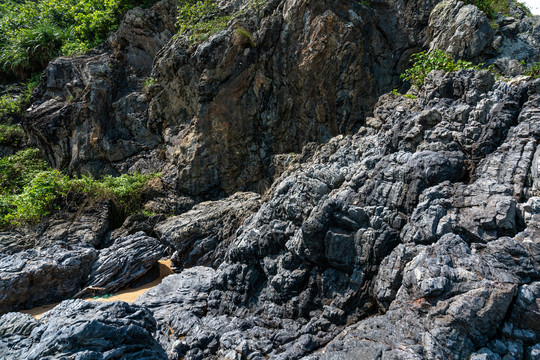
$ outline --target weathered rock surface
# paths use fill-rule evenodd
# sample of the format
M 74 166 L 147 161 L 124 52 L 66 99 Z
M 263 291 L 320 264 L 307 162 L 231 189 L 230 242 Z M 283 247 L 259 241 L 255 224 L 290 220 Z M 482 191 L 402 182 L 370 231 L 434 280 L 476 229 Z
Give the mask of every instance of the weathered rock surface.
M 523 244 L 509 238 L 502 238 L 487 245 L 468 246 L 458 235 L 448 234 L 421 252 L 406 266 L 401 287 L 394 302 L 385 314 L 367 319 L 349 328 L 334 340 L 321 353 L 309 358 L 318 359 L 373 358 L 376 354 L 382 358 L 406 358 L 415 359 L 432 358 L 465 359 L 476 349 L 487 344 L 500 328 L 508 314 L 512 313 L 512 302 L 517 293 L 519 285 L 538 275 L 538 264 L 533 260 L 538 254 L 533 253 Z M 523 300 L 525 310 L 532 301 L 532 294 L 528 291 Z M 529 344 L 535 344 L 536 336 L 531 328 Z M 520 308 L 514 304 L 514 309 Z
M 133 235 L 119 238 L 109 247 L 100 250 L 96 261 L 93 263 L 91 271 L 87 278 L 85 287 L 75 297 L 80 297 L 101 295 L 111 293 L 124 287 L 144 274 L 158 262 L 163 256 L 165 252 L 165 248 L 157 239 L 146 236 L 143 232 L 139 232 Z
M 89 248 L 72 248 L 68 249 L 57 246 L 53 246 L 43 249 L 33 249 L 6 256 L 0 257 L 0 314 L 19 308 L 29 308 L 46 303 L 50 303 L 73 296 L 82 286 L 91 270 L 92 264 L 97 256 L 96 250 Z
M 55 214 L 45 219 L 40 223 L 34 226 L 16 229 L 0 233 L 0 254 L 11 254 L 29 249 L 44 248 L 55 245 L 71 246 L 76 245 L 89 246 L 98 248 L 103 246 L 108 233 L 115 226 L 116 216 L 113 203 L 109 200 L 86 207 L 81 213 L 71 213 L 68 211 Z
M 58 214 L 47 219 L 41 224 L 16 231 L 0 233 L 0 313 L 52 303 L 75 296 L 90 296 L 116 291 L 143 275 L 150 269 L 164 256 L 166 249 L 157 239 L 146 236 L 142 232 L 116 239 L 111 245 L 107 243 L 108 233 L 115 222 L 111 202 L 105 202 L 91 207 L 78 215 Z
M 70 300 L 62 303 L 38 320 L 34 320 L 26 314 L 7 314 L 0 318 L 0 349 L 5 360 L 30 359 L 107 359 L 167 359 L 165 354 L 152 335 L 156 328 L 156 323 L 152 315 L 148 310 L 135 305 L 129 305 L 123 302 L 103 303 L 78 300 Z
M 474 5 L 464 5 L 462 1 L 446 0 L 438 4 L 430 14 L 428 33 L 429 50 L 441 50 L 456 57 L 454 58 L 469 60 L 482 57 L 484 51 L 491 47 L 494 37 L 494 32 L 490 25 L 487 16 Z
M 66 168 L 71 172 L 97 174 L 118 172 L 112 165 L 156 146 L 160 141 L 160 135 L 151 130 L 147 121 L 147 103 L 141 90 L 145 79 L 150 75 L 153 58 L 175 32 L 174 26 L 176 10 L 176 1 L 163 0 L 148 10 L 136 8 L 128 12 L 118 30 L 102 47 L 86 55 L 73 58 L 60 58 L 52 61 L 46 71 L 44 80 L 35 96 L 36 100 L 23 124 L 33 142 L 43 149 L 50 164 L 57 168 Z
M 184 269 L 141 296 L 134 305 L 66 301 L 36 322 L 12 313 L 0 318 L 0 350 L 14 360 L 22 355 L 57 358 L 284 359 L 430 358 L 453 359 L 533 359 L 539 353 L 540 209 L 540 80 L 521 78 L 502 83 L 487 71 L 431 72 L 416 98 L 386 93 L 370 111 L 377 95 L 393 85 L 409 54 L 431 41 L 434 47 L 451 47 L 457 56 L 489 57 L 491 50 L 514 46 L 501 40 L 516 31 L 509 19 L 499 32 L 485 28 L 485 18 L 473 7 L 454 2 L 431 1 L 371 1 L 369 7 L 360 2 L 277 0 L 268 2 L 258 15 L 242 1 L 228 3 L 226 11 L 244 11 L 230 26 L 199 46 L 189 48 L 181 36 L 166 43 L 174 6 L 164 1 L 149 11 L 134 10 L 106 48 L 84 57 L 53 62 L 41 98 L 26 121 L 35 137 L 43 139 L 51 164 L 81 172 L 163 171 L 163 186 L 146 205 L 161 212 L 182 212 L 173 217 L 135 215 L 114 232 L 110 212 L 90 227 L 50 226 L 36 241 L 42 248 L 31 251 L 25 234 L 0 234 L 10 240 L 1 248 L 0 277 L 12 296 L 5 299 L 4 311 L 42 301 L 36 293 L 15 292 L 13 284 L 37 274 L 56 277 L 62 297 L 88 286 L 105 287 L 129 282 L 164 253 L 156 238 L 175 249 L 174 264 Z M 78 76 L 82 96 L 66 106 L 62 86 Z M 239 40 L 233 24 L 239 23 L 254 35 L 255 47 Z M 156 55 L 152 69 L 156 82 L 142 93 L 141 79 L 150 73 L 152 54 Z M 128 29 L 143 27 L 136 14 L 151 22 L 151 32 L 129 34 Z M 64 284 L 63 275 L 84 262 L 75 282 Z M 515 21 L 535 33 L 534 21 L 524 17 Z M 261 200 L 255 193 L 234 193 L 239 189 L 267 190 Z M 66 265 L 56 260 L 69 250 L 73 262 Z M 527 50 L 537 40 L 517 36 Z M 52 239 L 61 239 L 59 246 L 51 247 Z M 194 204 L 207 196 L 214 201 Z M 70 122 L 74 113 L 81 122 Z
M 160 239 L 194 254 L 200 263 L 207 260 L 199 254 L 198 239 L 217 238 L 221 241 L 209 267 L 196 266 L 171 276 L 136 300 L 139 310 L 152 315 L 156 322 L 151 335 L 170 359 L 271 359 L 436 358 L 460 359 L 494 357 L 534 358 L 537 352 L 538 282 L 540 278 L 540 208 L 537 197 L 538 145 L 540 138 L 540 81 L 496 82 L 489 72 L 463 71 L 454 74 L 430 73 L 424 90 L 416 100 L 389 94 L 381 97 L 372 117 L 355 135 L 338 136 L 318 147 L 308 146 L 268 191 L 260 208 L 258 195 L 243 193 L 227 199 L 199 204 L 184 214 L 161 221 L 153 228 Z M 24 342 L 17 325 L 8 325 L 5 336 Z M 109 344 L 92 347 L 92 351 L 107 353 Z M 114 255 L 114 246 L 100 251 Z M 9 348 L 7 354 L 16 354 L 17 349 Z M 219 219 L 229 219 L 228 228 Z M 189 266 L 183 257 L 178 263 Z
M 232 196 L 219 201 L 210 201 L 197 204 L 193 209 L 181 215 L 173 217 L 159 223 L 154 229 L 160 240 L 175 250 L 172 260 L 173 266 L 181 268 L 199 265 L 216 266 L 223 260 L 225 250 L 229 245 L 228 240 L 233 237 L 236 231 L 246 218 L 258 209 L 260 205 L 260 195 L 253 193 L 238 193 Z

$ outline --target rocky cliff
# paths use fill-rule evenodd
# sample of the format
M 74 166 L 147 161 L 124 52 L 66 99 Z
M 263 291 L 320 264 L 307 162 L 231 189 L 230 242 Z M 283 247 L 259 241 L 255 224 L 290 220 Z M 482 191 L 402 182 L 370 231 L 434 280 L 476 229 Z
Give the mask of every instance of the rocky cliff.
M 103 201 L 67 217 L 55 214 L 36 227 L 0 233 L 0 313 L 0 352 L 8 359 L 477 359 L 539 359 L 540 349 L 540 79 L 515 75 L 524 61 L 539 60 L 540 19 L 519 15 L 496 18 L 497 30 L 476 7 L 453 1 L 333 1 L 273 0 L 256 10 L 250 2 L 234 1 L 220 3 L 222 12 L 235 15 L 226 29 L 195 46 L 184 36 L 173 36 L 176 2 L 164 0 L 148 10 L 133 9 L 107 43 L 86 56 L 53 60 L 46 71 L 24 123 L 32 141 L 41 147 L 52 165 L 76 173 L 163 172 L 162 182 L 144 206 L 159 214 L 120 218 L 111 203 Z M 399 75 L 408 65 L 409 55 L 423 49 L 440 49 L 469 60 L 487 62 L 509 77 L 499 80 L 487 70 L 432 71 L 414 96 L 387 92 L 400 84 Z M 39 319 L 9 311 L 57 300 L 114 292 L 148 271 L 168 252 L 178 271 L 130 304 L 66 300 Z

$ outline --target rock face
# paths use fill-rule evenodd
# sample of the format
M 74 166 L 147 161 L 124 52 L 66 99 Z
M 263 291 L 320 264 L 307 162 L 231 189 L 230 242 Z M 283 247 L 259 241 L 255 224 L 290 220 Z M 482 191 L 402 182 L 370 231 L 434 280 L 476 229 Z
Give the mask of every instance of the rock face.
M 45 73 L 44 81 L 34 96 L 37 100 L 30 110 L 23 124 L 32 141 L 43 149 L 51 165 L 74 172 L 96 174 L 117 172 L 112 165 L 156 146 L 160 141 L 160 135 L 152 132 L 147 122 L 147 103 L 141 91 L 145 79 L 149 76 L 154 56 L 173 34 L 176 9 L 176 1 L 163 0 L 149 10 L 136 8 L 128 12 L 118 30 L 102 47 L 86 55 L 73 58 L 60 58 L 51 62 Z
M 21 314 L 7 314 L 0 319 L 0 348 L 5 359 L 13 360 L 18 359 L 41 359 L 45 358 L 64 359 L 149 359 L 167 359 L 164 352 L 152 336 L 155 329 L 156 323 L 151 313 L 146 309 L 120 302 L 108 303 L 89 302 L 81 300 L 74 300 L 65 302 L 50 311 L 39 320 L 35 320 L 27 315 Z
M 191 210 L 181 215 L 170 218 L 158 224 L 155 228 L 157 235 L 161 241 L 176 250 L 171 260 L 173 265 L 180 268 L 191 267 L 197 265 L 219 265 L 229 244 L 224 242 L 232 237 L 245 219 L 259 208 L 260 196 L 254 193 L 239 193 L 220 201 L 212 201 L 200 203 Z
M 2 281 L 0 287 L 0 314 L 21 307 L 29 307 L 40 305 L 45 301 L 54 302 L 74 295 L 84 282 L 90 271 L 92 264 L 96 257 L 95 249 L 63 249 L 57 246 L 48 248 L 44 250 L 29 250 L 0 258 L 0 277 Z
M 464 5 L 462 1 L 446 0 L 437 5 L 432 12 L 430 16 L 429 23 L 428 37 L 430 42 L 429 46 L 429 50 L 442 50 L 456 58 L 469 60 L 470 59 L 480 58 L 484 51 L 491 47 L 494 37 L 494 33 L 485 14 L 480 11 L 476 6 L 470 5 Z
M 92 269 L 87 279 L 85 288 L 78 293 L 75 297 L 93 296 L 111 293 L 124 287 L 134 280 L 143 275 L 163 257 L 165 249 L 158 240 L 147 236 L 142 231 L 135 234 L 117 239 L 111 246 L 100 251 L 98 257 L 92 266 Z
M 140 341 L 162 349 L 157 354 L 173 359 L 271 359 L 423 358 L 534 358 L 538 352 L 538 280 L 540 276 L 540 213 L 537 174 L 540 133 L 540 79 L 497 83 L 489 72 L 466 70 L 455 73 L 432 72 L 417 99 L 391 94 L 381 96 L 371 119 L 354 135 L 333 137 L 326 145 L 308 147 L 269 189 L 259 209 L 259 197 L 248 193 L 217 201 L 199 204 L 183 215 L 161 220 L 153 229 L 160 239 L 190 254 L 189 263 L 179 256 L 181 266 L 209 262 L 197 245 L 197 239 L 220 238 L 219 250 L 212 255 L 212 267 L 196 266 L 171 276 L 136 300 L 137 314 L 152 314 L 152 325 L 141 325 L 139 318 L 117 314 L 118 303 L 99 305 L 99 310 L 83 303 L 66 302 L 46 315 L 43 326 L 32 321 L 25 329 L 12 313 L 0 318 L 3 351 L 14 358 L 34 340 L 41 354 L 58 348 L 46 338 L 37 337 L 37 329 L 64 317 L 63 327 L 68 328 L 85 319 L 104 315 L 115 324 L 124 324 L 115 334 L 124 334 L 133 326 L 148 330 L 128 348 L 138 348 Z M 89 306 L 78 318 L 62 315 L 75 306 Z M 95 353 L 108 354 L 112 343 L 106 342 L 90 347 Z M 92 339 L 96 332 L 82 326 L 77 338 Z M 111 255 L 124 241 L 121 236 L 113 246 L 99 252 Z M 229 229 L 219 223 L 219 219 L 228 219 Z M 68 349 L 81 349 L 88 345 L 84 342 Z M 141 233 L 128 238 L 146 238 Z
M 72 226 L 53 218 L 33 239 L 23 232 L 1 233 L 0 278 L 8 294 L 0 304 L 2 312 L 41 301 L 37 290 L 14 291 L 17 281 L 43 276 L 56 284 L 54 296 L 63 297 L 96 287 L 111 289 L 126 284 L 163 255 L 165 245 L 176 251 L 173 261 L 182 272 L 169 276 L 130 305 L 117 303 L 99 304 L 67 300 L 37 321 L 11 312 L 0 317 L 0 351 L 8 358 L 50 358 L 287 359 L 535 359 L 540 351 L 539 305 L 540 283 L 540 79 L 520 78 L 498 82 L 489 71 L 431 72 L 415 97 L 389 93 L 379 97 L 373 111 L 369 110 L 377 95 L 393 83 L 408 54 L 429 40 L 438 47 L 454 46 L 455 53 L 474 58 L 486 56 L 497 41 L 471 30 L 486 21 L 474 7 L 444 1 L 433 10 L 449 21 L 441 22 L 431 11 L 439 1 L 353 2 L 274 0 L 258 13 L 238 0 L 223 10 L 244 12 L 234 20 L 252 32 L 256 46 L 250 47 L 232 27 L 189 49 L 184 38 L 171 39 L 157 54 L 151 71 L 156 83 L 147 88 L 140 118 L 144 126 L 129 139 L 147 147 L 112 159 L 104 150 L 113 133 L 102 132 L 97 144 L 71 147 L 74 136 L 62 135 L 71 118 L 67 109 L 54 113 L 46 102 L 38 103 L 27 120 L 37 120 L 33 135 L 46 139 L 44 128 L 60 137 L 48 153 L 53 164 L 75 148 L 92 161 L 70 156 L 68 168 L 110 171 L 147 170 L 162 166 L 164 186 L 146 208 L 182 212 L 175 216 L 135 214 L 118 229 L 112 211 L 85 213 L 93 226 Z M 127 56 L 116 61 L 134 65 L 139 59 L 127 57 L 158 42 L 129 40 L 119 49 L 94 54 L 103 60 L 93 63 L 82 58 L 56 60 L 95 66 L 119 53 Z M 200 200 L 250 188 L 266 190 L 263 196 L 243 192 L 204 202 Z M 167 3 L 161 2 L 143 16 L 157 16 Z M 77 267 L 77 281 L 62 280 Z M 107 99 L 96 97 L 89 85 L 88 100 Z M 157 29 L 147 39 L 161 38 Z M 85 97 L 71 105 L 83 107 Z M 54 89 L 43 85 L 44 94 Z
M 124 287 L 143 275 L 150 269 L 164 256 L 166 248 L 157 239 L 147 236 L 141 232 L 128 236 L 120 237 L 110 244 L 106 241 L 114 223 L 114 213 L 111 202 L 97 204 L 78 215 L 58 214 L 48 219 L 38 226 L 0 234 L 0 313 L 20 309 L 27 309 L 35 306 L 52 303 L 76 296 L 93 296 L 112 292 Z
M 219 33 L 201 46 L 188 48 L 182 36 L 163 47 L 174 31 L 176 1 L 163 0 L 148 11 L 136 9 L 129 12 L 119 30 L 104 47 L 91 54 L 71 59 L 62 58 L 51 62 L 35 103 L 24 123 L 31 137 L 45 151 L 51 165 L 72 171 L 93 174 L 160 170 L 176 189 L 188 194 L 213 197 L 241 190 L 264 191 L 278 168 L 274 164 L 274 155 L 298 152 L 310 141 L 323 142 L 340 133 L 353 132 L 362 124 L 379 95 L 395 86 L 412 48 L 418 48 L 426 39 L 426 25 L 430 11 L 437 1 L 373 1 L 369 6 L 355 1 L 344 2 L 284 0 L 268 2 L 261 11 L 256 11 L 247 0 L 226 5 L 229 12 L 239 14 L 228 29 Z M 249 48 L 235 29 L 235 24 L 245 27 L 253 35 L 255 46 Z M 153 57 L 161 47 L 152 67 L 153 84 L 143 91 L 143 79 L 149 76 Z

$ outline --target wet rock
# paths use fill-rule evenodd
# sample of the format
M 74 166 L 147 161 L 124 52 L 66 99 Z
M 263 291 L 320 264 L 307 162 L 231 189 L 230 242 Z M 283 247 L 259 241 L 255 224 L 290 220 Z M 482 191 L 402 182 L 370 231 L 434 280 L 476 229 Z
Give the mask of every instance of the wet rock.
M 162 258 L 165 252 L 165 248 L 157 239 L 146 236 L 142 231 L 125 237 L 118 238 L 110 247 L 100 250 L 96 261 L 93 263 L 91 271 L 86 280 L 85 286 L 81 291 L 77 293 L 76 297 L 80 297 L 101 295 L 114 292 L 122 288 L 143 275 L 156 264 L 158 260 Z

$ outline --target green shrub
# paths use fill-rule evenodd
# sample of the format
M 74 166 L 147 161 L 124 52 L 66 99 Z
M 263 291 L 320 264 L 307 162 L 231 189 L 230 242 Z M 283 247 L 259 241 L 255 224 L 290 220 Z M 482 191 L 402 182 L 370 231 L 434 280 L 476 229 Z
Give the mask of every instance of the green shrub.
M 152 86 L 157 84 L 158 82 L 158 80 L 156 78 L 152 77 L 147 77 L 144 82 L 144 84 L 143 84 L 145 88 L 148 88 Z
M 262 14 L 262 9 L 263 11 L 265 4 L 266 6 L 266 0 L 249 0 L 249 5 L 256 13 L 258 18 L 259 17 L 260 18 Z
M 0 120 L 4 123 L 9 122 L 9 119 L 15 117 L 23 115 L 26 106 L 29 100 L 31 94 L 34 89 L 38 86 L 39 82 L 39 74 L 38 74 L 31 77 L 26 84 L 24 89 L 17 94 L 6 94 L 0 97 Z
M 5 79 L 24 78 L 37 71 L 41 71 L 51 59 L 60 55 L 70 55 L 82 53 L 94 47 L 106 39 L 109 33 L 115 29 L 124 13 L 129 9 L 138 5 L 147 6 L 152 4 L 156 0 L 41 0 L 11 1 L 7 0 L 0 5 L 0 77 Z
M 413 67 L 405 71 L 400 77 L 421 89 L 424 84 L 425 77 L 433 70 L 442 70 L 446 72 L 452 72 L 464 69 L 480 69 L 480 66 L 474 65 L 470 62 L 459 60 L 456 61 L 449 55 L 440 50 L 433 51 L 435 52 L 428 53 L 424 51 L 414 54 L 410 57 L 413 63 Z
M 537 63 L 533 64 L 531 68 L 526 71 L 525 75 L 531 76 L 534 78 L 540 78 L 540 62 L 535 62 Z
M 510 15 L 512 5 L 518 7 L 522 8 L 529 16 L 532 15 L 529 9 L 524 3 L 513 0 L 464 0 L 465 3 L 474 5 L 484 12 L 489 19 L 493 19 L 497 17 L 497 14 L 501 14 L 506 16 Z
M 178 6 L 177 26 L 179 33 L 186 35 L 190 46 L 194 45 L 202 42 L 206 40 L 212 35 L 224 29 L 232 17 L 220 14 L 219 9 L 212 0 L 185 0 Z
M 24 130 L 18 125 L 14 125 L 0 124 L 0 145 L 17 145 L 21 144 L 25 136 Z
M 86 176 L 79 178 L 72 178 L 57 170 L 51 169 L 41 157 L 38 149 L 27 149 L 10 156 L 0 159 L 0 228 L 37 222 L 43 217 L 66 206 L 83 206 L 85 202 L 81 203 L 69 203 L 68 199 L 83 198 L 89 201 L 98 201 L 108 199 L 114 201 L 121 210 L 126 214 L 134 213 L 140 209 L 143 198 L 148 181 L 160 175 L 158 174 L 125 174 L 118 177 L 106 176 L 99 180 Z
M 50 169 L 47 164 L 43 159 L 38 149 L 27 149 L 18 152 L 11 156 L 0 158 L 0 197 L 9 194 L 16 194 L 21 192 L 23 188 L 29 184 L 31 180 L 35 177 L 37 173 Z

